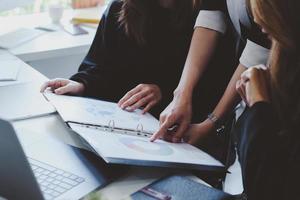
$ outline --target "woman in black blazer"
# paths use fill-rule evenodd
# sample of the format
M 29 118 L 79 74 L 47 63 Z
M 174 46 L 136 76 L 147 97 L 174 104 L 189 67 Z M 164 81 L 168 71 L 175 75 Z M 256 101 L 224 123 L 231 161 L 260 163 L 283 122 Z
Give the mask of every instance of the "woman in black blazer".
M 59 79 L 51 80 L 43 86 L 42 91 L 49 86 L 58 94 L 66 94 L 81 95 L 119 103 L 120 107 L 132 111 L 138 108 L 143 108 L 145 112 L 149 110 L 158 117 L 163 108 L 172 100 L 174 90 L 179 81 L 189 48 L 197 15 L 201 7 L 200 0 L 174 0 L 170 1 L 162 0 L 114 0 L 108 7 L 102 18 L 92 45 L 88 54 L 80 66 L 78 73 L 71 77 L 71 80 Z M 203 119 L 210 108 L 214 107 L 218 98 L 222 93 L 232 73 L 234 50 L 234 42 L 227 35 L 220 37 L 221 41 L 217 50 L 210 54 L 216 58 L 207 64 L 211 67 L 206 71 L 205 79 L 199 83 L 199 92 L 194 95 L 195 103 L 204 105 L 195 112 L 194 118 Z M 218 79 L 213 78 L 217 73 L 222 73 L 222 77 Z M 219 65 L 225 63 L 228 67 L 220 70 Z M 202 41 L 211 47 L 211 44 L 207 38 Z M 207 62 L 204 57 L 202 62 Z
M 248 70 L 242 74 L 241 78 L 237 83 L 237 89 L 243 99 L 249 107 L 239 120 L 235 132 L 239 138 L 238 143 L 238 153 L 242 169 L 245 192 L 249 200 L 288 200 L 300 198 L 299 182 L 300 178 L 300 47 L 300 41 L 299 37 L 300 31 L 300 15 L 299 17 L 300 3 L 298 0 L 251 0 L 251 7 L 254 14 L 255 20 L 262 28 L 265 33 L 271 38 L 273 44 L 269 61 L 270 65 L 268 70 L 265 66 L 257 66 Z

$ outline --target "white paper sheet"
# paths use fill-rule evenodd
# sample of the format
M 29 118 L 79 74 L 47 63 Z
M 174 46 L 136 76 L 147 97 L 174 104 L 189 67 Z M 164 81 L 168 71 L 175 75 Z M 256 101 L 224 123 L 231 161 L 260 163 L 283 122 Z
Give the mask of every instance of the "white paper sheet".
M 154 143 L 150 142 L 148 138 L 118 134 L 113 132 L 108 132 L 84 127 L 77 124 L 69 124 L 72 130 L 81 136 L 104 160 L 114 163 L 123 163 L 141 165 L 149 165 L 154 164 L 154 166 L 168 166 L 173 167 L 186 165 L 187 167 L 190 165 L 198 169 L 202 166 L 223 167 L 221 163 L 211 156 L 197 148 L 191 145 L 184 143 L 178 144 L 170 143 L 160 140 Z
M 158 120 L 148 113 L 143 115 L 141 110 L 137 110 L 134 112 L 128 112 L 120 109 L 116 103 L 114 103 L 103 101 L 80 97 L 69 96 L 61 95 L 56 95 L 52 93 L 44 93 L 45 97 L 54 105 L 61 116 L 65 122 L 74 122 L 86 124 L 90 124 L 104 126 L 112 126 L 116 128 L 128 129 L 133 130 L 141 130 L 145 131 L 149 133 L 154 133 L 159 128 L 159 124 Z

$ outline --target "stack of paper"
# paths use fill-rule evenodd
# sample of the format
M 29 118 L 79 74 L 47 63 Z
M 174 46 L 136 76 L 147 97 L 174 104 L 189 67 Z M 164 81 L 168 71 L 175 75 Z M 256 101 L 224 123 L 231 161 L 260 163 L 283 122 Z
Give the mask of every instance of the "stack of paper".
M 21 65 L 22 65 L 22 62 L 20 60 L 16 59 L 11 59 L 7 60 L 2 60 L 0 63 L 0 81 L 13 81 L 17 80 L 18 73 Z

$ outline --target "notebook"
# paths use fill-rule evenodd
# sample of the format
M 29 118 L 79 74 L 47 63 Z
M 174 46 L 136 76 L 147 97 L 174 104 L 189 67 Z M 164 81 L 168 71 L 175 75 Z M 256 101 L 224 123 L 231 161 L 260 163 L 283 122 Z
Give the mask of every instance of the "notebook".
M 0 87 L 0 117 L 9 120 L 19 120 L 51 114 L 56 112 L 55 108 L 51 104 L 45 100 L 43 96 L 39 91 L 40 83 L 34 83 L 21 83 L 4 87 Z
M 77 133 L 84 142 L 88 148 L 95 152 L 99 156 L 108 163 L 144 166 L 153 166 L 203 170 L 219 170 L 224 171 L 224 166 L 217 160 L 203 151 L 191 145 L 185 143 L 175 144 L 159 140 L 153 143 L 149 141 L 151 135 L 159 129 L 159 121 L 154 117 L 148 113 L 143 115 L 141 109 L 131 113 L 120 109 L 116 103 L 107 102 L 98 100 L 80 97 L 57 95 L 50 93 L 44 93 L 44 95 L 54 106 L 62 118 L 73 131 Z
M 0 65 L 0 81 L 16 81 L 20 68 L 22 64 L 22 62 L 20 60 L 11 58 L 13 59 L 1 60 Z
M 184 176 L 181 176 L 171 176 L 160 180 L 146 187 L 135 193 L 129 198 L 127 200 L 131 199 L 132 200 L 180 200 L 184 199 L 193 200 L 231 200 L 235 199 L 234 197 L 221 191 L 199 183 L 192 180 Z

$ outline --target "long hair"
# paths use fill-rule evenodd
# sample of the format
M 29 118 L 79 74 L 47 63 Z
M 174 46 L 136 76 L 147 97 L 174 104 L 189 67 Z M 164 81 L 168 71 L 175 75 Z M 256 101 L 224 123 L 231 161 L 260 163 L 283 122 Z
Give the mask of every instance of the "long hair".
M 151 16 L 156 14 L 152 9 L 154 4 L 158 4 L 158 0 L 123 0 L 122 8 L 119 16 L 119 20 L 120 26 L 123 26 L 128 37 L 131 38 L 141 45 L 145 44 L 147 41 L 147 29 L 150 23 Z M 172 20 L 175 27 L 181 27 L 185 24 L 187 19 L 189 19 L 193 14 L 195 10 L 199 8 L 201 0 L 174 0 L 174 5 L 172 9 L 175 14 Z
M 275 107 L 283 123 L 284 128 L 291 129 L 294 125 L 299 123 L 300 117 L 300 18 L 299 14 L 300 8 L 300 0 L 250 0 L 250 4 L 252 9 L 253 14 L 257 23 L 263 27 L 272 38 L 273 42 L 269 63 L 270 63 L 272 92 L 273 96 L 272 102 L 274 102 Z

